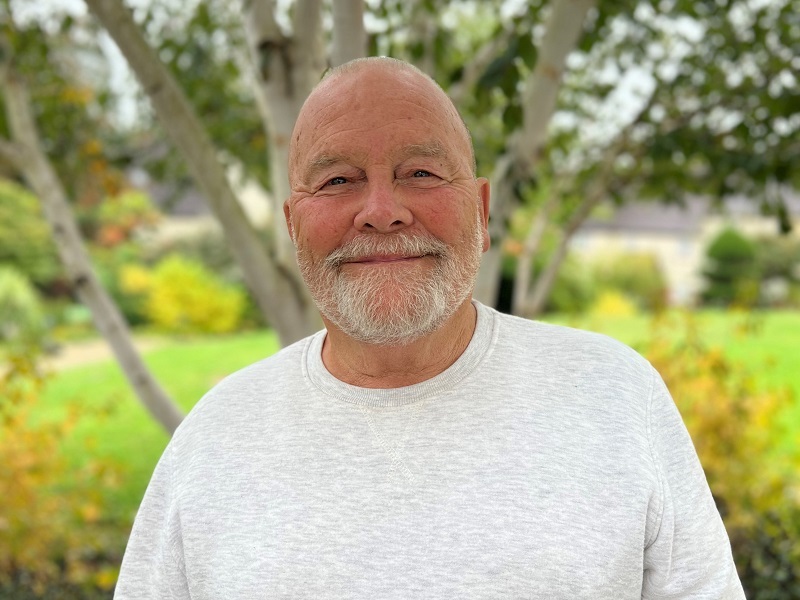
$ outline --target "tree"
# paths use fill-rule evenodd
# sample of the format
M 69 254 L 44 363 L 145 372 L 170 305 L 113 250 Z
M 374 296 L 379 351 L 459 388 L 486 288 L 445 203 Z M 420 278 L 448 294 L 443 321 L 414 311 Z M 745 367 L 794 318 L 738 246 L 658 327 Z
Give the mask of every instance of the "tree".
M 601 4 L 593 27 L 571 58 L 573 67 L 565 80 L 555 125 L 551 127 L 535 185 L 517 195 L 520 202 L 537 208 L 518 259 L 513 312 L 532 316 L 541 311 L 571 238 L 598 203 L 653 199 L 665 202 L 681 202 L 687 193 L 703 194 L 721 202 L 733 193 L 749 195 L 767 214 L 773 214 L 783 232 L 790 228 L 783 192 L 799 184 L 795 169 L 789 167 L 800 151 L 795 134 L 800 127 L 787 103 L 798 97 L 798 81 L 789 75 L 798 37 L 796 0 L 763 5 L 742 1 L 729 3 L 728 10 L 719 10 L 704 3 L 631 3 L 630 10 L 614 13 L 621 7 Z M 544 232 L 555 225 L 558 241 L 538 279 L 531 282 L 532 256 L 540 251 Z
M 26 179 L 42 203 L 46 218 L 52 229 L 55 243 L 73 289 L 83 303 L 90 308 L 96 325 L 111 346 L 124 372 L 138 396 L 158 421 L 171 433 L 183 419 L 181 412 L 153 377 L 133 344 L 127 325 L 118 308 L 100 283 L 92 266 L 70 208 L 66 192 L 59 177 L 42 147 L 24 79 L 15 69 L 12 43 L 7 34 L 0 41 L 3 61 L 0 65 L 0 78 L 10 139 L 0 139 L 0 155 Z
M 509 216 L 521 206 L 533 207 L 533 220 L 519 256 L 515 311 L 532 314 L 541 309 L 573 235 L 599 202 L 625 202 L 641 196 L 677 201 L 682 190 L 722 193 L 736 184 L 759 193 L 794 181 L 788 160 L 797 152 L 791 134 L 797 128 L 789 107 L 797 82 L 789 77 L 795 0 L 782 0 L 765 7 L 742 0 L 731 2 L 729 11 L 712 10 L 712 4 L 674 1 L 655 5 L 640 0 L 594 3 L 587 0 L 538 1 L 504 16 L 501 3 L 469 7 L 437 0 L 385 1 L 375 4 L 338 0 L 332 4 L 329 30 L 324 23 L 325 6 L 317 0 L 297 0 L 285 13 L 275 0 L 243 1 L 236 11 L 220 0 L 203 0 L 184 20 L 192 29 L 158 26 L 156 13 L 174 10 L 160 1 L 132 15 L 119 0 L 88 0 L 88 5 L 119 45 L 143 86 L 158 117 L 223 226 L 257 303 L 286 344 L 319 327 L 318 317 L 296 270 L 291 243 L 279 217 L 264 243 L 240 209 L 225 173 L 231 158 L 258 172 L 251 147 L 240 151 L 229 130 L 246 131 L 248 140 L 260 139 L 252 127 L 225 127 L 231 89 L 258 108 L 269 172 L 259 172 L 259 180 L 270 186 L 274 214 L 288 194 L 286 168 L 289 135 L 302 102 L 327 65 L 367 52 L 388 54 L 409 59 L 444 83 L 473 129 L 481 168 L 493 170 L 492 249 L 485 258 L 475 295 L 493 304 Z M 536 281 L 531 280 L 531 257 L 541 251 L 541 237 L 555 226 L 556 247 Z M 222 83 L 216 70 L 223 68 L 230 85 L 213 85 L 217 94 L 199 90 L 197 73 L 180 65 L 203 65 L 203 78 Z M 750 152 L 744 142 L 753 128 L 766 132 Z M 730 73 L 754 68 L 759 76 L 735 82 Z M 757 23 L 755 39 L 743 37 L 751 22 Z M 781 218 L 781 201 L 765 202 Z M 376 26 L 365 36 L 365 12 Z M 637 74 L 643 82 L 636 91 L 629 83 Z M 633 96 L 623 107 L 619 96 Z M 770 91 L 763 81 L 777 81 Z M 735 92 L 722 95 L 721 85 Z M 771 46 L 765 54 L 757 44 Z

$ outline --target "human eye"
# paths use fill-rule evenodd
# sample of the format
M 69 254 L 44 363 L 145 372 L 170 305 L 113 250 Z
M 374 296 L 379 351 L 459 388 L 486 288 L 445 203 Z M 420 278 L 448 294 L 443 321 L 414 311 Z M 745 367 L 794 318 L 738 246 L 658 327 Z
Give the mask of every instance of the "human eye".
M 325 183 L 325 186 L 333 186 L 342 185 L 348 182 L 346 178 L 341 176 L 337 176 L 330 179 Z
M 428 171 L 420 169 L 413 171 L 412 177 L 420 178 L 429 177 L 433 177 L 432 173 Z

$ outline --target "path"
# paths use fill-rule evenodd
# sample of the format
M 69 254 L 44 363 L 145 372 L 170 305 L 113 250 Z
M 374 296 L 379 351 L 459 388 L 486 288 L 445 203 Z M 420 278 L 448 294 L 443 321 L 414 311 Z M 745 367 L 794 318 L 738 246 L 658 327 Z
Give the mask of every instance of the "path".
M 114 356 L 108 344 L 102 339 L 93 339 L 77 342 L 71 342 L 59 346 L 55 353 L 45 355 L 42 363 L 48 370 L 60 371 L 84 365 L 107 360 L 113 360 Z M 134 343 L 139 352 L 143 353 L 162 346 L 165 342 L 164 338 L 154 337 L 134 337 Z

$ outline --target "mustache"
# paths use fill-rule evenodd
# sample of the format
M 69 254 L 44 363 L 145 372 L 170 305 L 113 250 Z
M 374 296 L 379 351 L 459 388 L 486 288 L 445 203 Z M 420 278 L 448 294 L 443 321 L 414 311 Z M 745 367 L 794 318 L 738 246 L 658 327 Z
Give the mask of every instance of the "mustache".
M 324 260 L 326 267 L 337 268 L 342 264 L 368 256 L 381 255 L 393 255 L 416 256 L 430 255 L 437 257 L 443 257 L 447 255 L 449 249 L 447 245 L 441 241 L 430 236 L 420 235 L 396 234 L 389 235 L 382 234 L 378 235 L 368 235 L 355 238 L 330 253 Z

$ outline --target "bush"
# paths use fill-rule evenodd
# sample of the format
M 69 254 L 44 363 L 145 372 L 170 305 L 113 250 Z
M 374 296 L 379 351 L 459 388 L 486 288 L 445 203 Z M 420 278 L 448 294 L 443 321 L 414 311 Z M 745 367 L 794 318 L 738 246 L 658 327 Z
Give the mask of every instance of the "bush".
M 759 276 L 761 282 L 759 298 L 761 305 L 771 307 L 800 306 L 800 239 L 786 237 L 764 237 L 756 240 L 756 259 Z
M 11 182 L 0 179 L 0 264 L 15 268 L 41 289 L 50 288 L 61 276 L 61 268 L 51 234 L 50 228 L 41 213 L 41 208 L 37 199 L 23 188 Z
M 599 290 L 613 290 L 624 295 L 635 303 L 640 310 L 655 311 L 663 310 L 667 305 L 668 285 L 655 256 L 646 253 L 613 254 L 593 262 L 592 269 L 595 284 Z
M 120 288 L 133 298 L 140 298 L 147 320 L 155 326 L 171 332 L 199 332 L 222 333 L 233 331 L 239 326 L 246 307 L 246 295 L 242 289 L 225 283 L 199 263 L 177 255 L 173 255 L 163 260 L 151 271 L 137 265 L 128 265 L 120 273 Z
M 30 282 L 22 273 L 11 267 L 2 266 L 0 270 L 0 340 L 13 342 L 40 341 L 45 332 L 45 320 L 41 302 L 37 292 Z
M 81 210 L 79 216 L 82 229 L 86 238 L 97 245 L 109 248 L 132 241 L 135 232 L 140 228 L 154 225 L 160 218 L 160 214 L 148 196 L 143 192 L 133 189 L 126 189 L 115 195 L 107 197 L 95 205 Z
M 755 245 L 735 229 L 727 228 L 718 234 L 711 242 L 706 252 L 706 265 L 703 272 L 707 284 L 701 296 L 705 304 L 720 306 L 729 306 L 733 305 L 752 306 L 758 299 L 758 274 Z
M 557 276 L 546 305 L 546 310 L 565 313 L 579 313 L 587 310 L 596 299 L 596 290 L 590 270 L 586 268 L 584 264 L 573 255 L 568 255 L 561 267 Z
M 143 248 L 134 242 L 125 242 L 109 248 L 95 247 L 92 251 L 92 259 L 99 279 L 104 287 L 112 297 L 129 324 L 134 326 L 146 323 L 148 319 L 140 297 L 132 294 L 121 285 L 121 273 L 131 265 L 138 265 L 142 264 L 144 253 Z
M 612 289 L 608 289 L 601 292 L 589 310 L 590 314 L 597 316 L 631 316 L 637 314 L 637 307 L 634 301 L 620 291 Z
M 103 521 L 104 508 L 100 490 L 117 484 L 118 476 L 112 465 L 94 461 L 77 470 L 71 470 L 59 448 L 73 427 L 80 412 L 77 406 L 66 407 L 64 418 L 56 422 L 42 422 L 36 418 L 38 401 L 44 380 L 36 362 L 38 351 L 35 346 L 28 346 L 8 357 L 7 365 L 0 379 L 0 479 L 0 592 L 11 590 L 14 598 L 21 597 L 20 587 L 41 596 L 50 588 L 64 584 L 80 588 L 110 589 L 115 581 L 121 541 L 126 532 Z
M 775 434 L 782 426 L 782 413 L 795 402 L 789 389 L 767 389 L 757 384 L 754 376 L 746 366 L 726 359 L 723 350 L 705 345 L 691 317 L 683 324 L 687 331 L 684 342 L 673 343 L 675 330 L 681 325 L 670 318 L 662 317 L 656 321 L 653 338 L 643 351 L 662 375 L 672 393 L 690 432 L 731 539 L 739 571 L 749 598 L 760 600 L 780 600 L 799 597 L 796 592 L 800 589 L 800 479 L 800 448 L 791 456 L 775 459 L 772 440 L 783 436 Z

